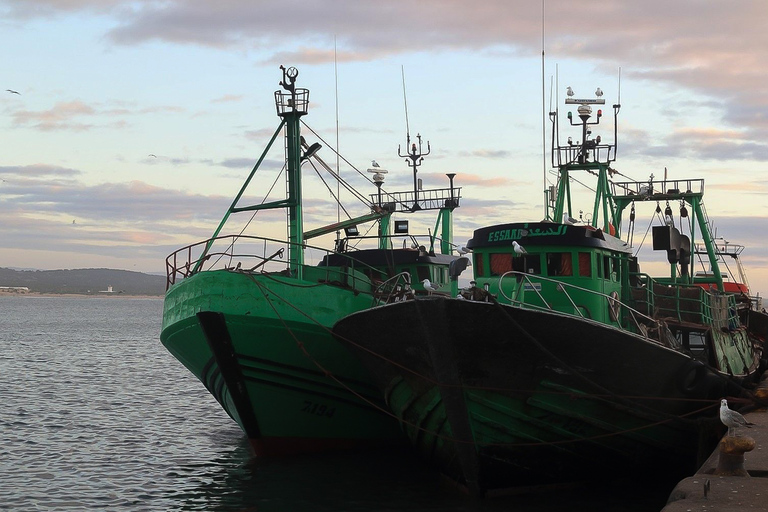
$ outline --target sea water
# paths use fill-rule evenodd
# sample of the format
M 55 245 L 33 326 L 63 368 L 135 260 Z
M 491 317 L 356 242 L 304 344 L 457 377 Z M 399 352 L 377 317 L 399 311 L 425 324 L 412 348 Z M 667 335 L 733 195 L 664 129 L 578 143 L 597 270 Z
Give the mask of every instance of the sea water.
M 350 452 L 276 459 L 255 459 L 243 434 L 198 381 L 169 354 L 159 342 L 162 312 L 162 298 L 0 296 L 0 510 L 110 510 L 133 511 L 197 510 L 214 511 L 351 511 L 577 511 L 582 510 L 659 511 L 670 489 L 632 482 L 595 484 L 525 496 L 515 496 L 478 501 L 459 494 L 406 448 L 382 451 Z

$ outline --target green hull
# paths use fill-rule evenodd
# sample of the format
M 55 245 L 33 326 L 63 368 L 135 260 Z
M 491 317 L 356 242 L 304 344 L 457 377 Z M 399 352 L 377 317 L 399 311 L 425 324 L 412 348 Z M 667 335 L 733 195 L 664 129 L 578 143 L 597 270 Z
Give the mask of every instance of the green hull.
M 356 293 L 346 288 L 266 274 L 252 274 L 220 270 L 198 273 L 171 287 L 166 295 L 161 340 L 165 347 L 201 381 L 232 418 L 248 433 L 257 454 L 270 455 L 305 452 L 397 441 L 403 438 L 398 423 L 385 412 L 377 391 L 366 372 L 352 355 L 334 339 L 329 330 L 335 321 L 347 314 L 371 307 L 371 295 Z M 245 387 L 248 405 L 238 407 L 196 313 L 209 312 L 223 313 L 234 353 L 234 360 Z M 255 425 L 248 425 L 249 418 L 255 419 Z

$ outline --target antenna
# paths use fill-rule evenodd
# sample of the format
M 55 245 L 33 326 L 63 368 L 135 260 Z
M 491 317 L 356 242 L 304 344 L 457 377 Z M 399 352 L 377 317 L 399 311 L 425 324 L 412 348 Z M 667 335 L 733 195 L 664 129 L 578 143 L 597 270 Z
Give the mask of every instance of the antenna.
M 541 42 L 542 46 L 541 57 L 541 74 L 542 80 L 541 84 L 542 90 L 542 152 L 543 174 L 543 184 L 545 195 L 547 190 L 547 173 L 546 156 L 547 152 L 546 143 L 546 122 L 547 118 L 546 114 L 545 93 L 545 0 L 542 0 L 542 27 Z M 546 216 L 548 208 L 548 204 L 546 199 L 544 203 L 545 215 Z
M 618 70 L 618 93 L 617 104 L 621 104 L 620 96 L 621 92 L 621 67 L 619 67 Z
M 336 126 L 336 170 L 337 176 L 340 176 L 339 137 L 339 115 L 338 92 L 338 82 L 337 59 L 337 51 L 336 36 L 334 33 L 334 64 L 335 86 L 335 104 Z M 336 196 L 337 204 L 337 223 L 341 222 L 340 221 L 341 200 L 340 195 L 340 180 L 337 178 L 337 192 Z M 337 241 L 340 237 L 340 231 L 336 230 L 336 237 Z
M 406 130 L 407 140 L 410 141 L 410 136 L 409 125 L 408 114 L 407 101 L 405 81 L 404 71 L 404 67 L 405 66 L 401 65 L 401 69 L 403 88 L 404 102 L 405 114 L 406 126 Z

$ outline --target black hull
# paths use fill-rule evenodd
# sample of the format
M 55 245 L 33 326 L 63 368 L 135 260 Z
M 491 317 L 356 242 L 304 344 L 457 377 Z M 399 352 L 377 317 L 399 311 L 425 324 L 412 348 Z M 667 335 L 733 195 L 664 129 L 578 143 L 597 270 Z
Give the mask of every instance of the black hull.
M 701 446 L 717 441 L 722 427 L 716 419 L 717 399 L 742 393 L 741 383 L 718 374 L 687 355 L 638 336 L 591 321 L 554 313 L 480 302 L 432 297 L 385 306 L 347 316 L 335 325 L 334 333 L 349 345 L 367 367 L 394 413 L 399 417 L 414 446 L 445 473 L 477 494 L 506 487 L 588 479 L 600 475 L 637 470 L 679 474 L 695 470 Z

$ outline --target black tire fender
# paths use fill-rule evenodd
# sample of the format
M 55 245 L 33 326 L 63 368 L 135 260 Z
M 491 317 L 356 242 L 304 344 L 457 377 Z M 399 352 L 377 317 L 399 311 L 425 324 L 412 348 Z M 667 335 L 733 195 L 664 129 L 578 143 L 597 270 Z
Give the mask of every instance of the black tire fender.
M 677 377 L 677 384 L 680 391 L 687 395 L 700 394 L 705 392 L 709 385 L 708 372 L 706 365 L 698 360 L 691 360 L 683 365 Z

